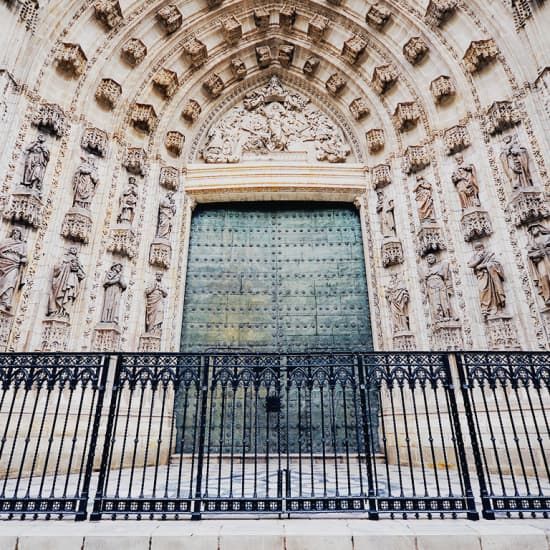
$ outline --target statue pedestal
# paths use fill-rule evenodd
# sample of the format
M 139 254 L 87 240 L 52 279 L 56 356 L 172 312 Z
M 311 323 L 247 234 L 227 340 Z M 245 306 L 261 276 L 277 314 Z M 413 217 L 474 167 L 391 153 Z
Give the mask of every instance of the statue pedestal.
M 415 337 L 413 333 L 409 331 L 400 332 L 394 333 L 393 338 L 393 347 L 395 351 L 416 351 L 416 342 Z
M 145 333 L 140 337 L 139 346 L 139 352 L 159 352 L 161 347 L 161 336 L 158 334 Z
M 70 329 L 70 324 L 69 320 L 51 318 L 43 321 L 43 327 L 41 348 L 40 351 L 45 352 L 62 352 L 67 351 L 68 345 L 68 340 Z
M 488 212 L 480 208 L 471 208 L 463 211 L 462 219 L 461 220 L 465 241 L 468 242 L 490 236 L 493 232 L 491 221 Z
M 121 256 L 125 256 L 131 259 L 137 254 L 137 247 L 136 236 L 131 226 L 127 225 L 117 225 L 111 230 L 110 235 L 111 240 L 108 246 L 109 251 Z
M 517 330 L 512 319 L 513 317 L 503 314 L 494 315 L 488 316 L 486 320 L 489 349 L 497 351 L 504 350 L 522 350 L 517 339 Z
M 550 216 L 550 212 L 542 191 L 536 188 L 522 188 L 514 192 L 510 201 L 509 205 L 513 215 L 513 223 L 518 227 L 530 224 L 544 219 Z
M 119 326 L 113 323 L 100 323 L 95 327 L 93 342 L 92 346 L 94 351 L 99 352 L 120 352 L 120 340 L 121 332 Z
M 403 263 L 404 259 L 402 245 L 400 240 L 396 238 L 385 238 L 382 247 L 381 251 L 382 255 L 382 264 L 384 268 Z
M 77 207 L 73 207 L 66 214 L 62 225 L 61 234 L 68 239 L 88 244 L 92 228 L 92 220 L 90 212 L 83 208 Z
M 0 310 L 0 352 L 6 352 L 8 344 L 10 334 L 14 319 L 14 315 L 4 310 Z
M 424 223 L 419 231 L 418 230 L 417 236 L 419 244 L 418 248 L 418 252 L 421 257 L 425 257 L 428 253 L 433 253 L 447 249 L 443 238 L 441 229 L 437 224 L 431 223 Z
M 4 217 L 13 222 L 19 222 L 34 228 L 37 228 L 40 224 L 42 214 L 43 204 L 40 198 L 36 194 L 29 192 L 12 193 L 11 199 L 4 213 Z
M 452 320 L 450 321 L 441 321 L 433 323 L 433 330 L 436 350 L 444 351 L 455 351 L 464 349 L 462 329 L 460 322 Z
M 165 269 L 169 269 L 171 261 L 171 254 L 172 250 L 170 241 L 164 239 L 156 238 L 152 243 L 150 249 L 149 263 L 153 266 L 156 266 Z

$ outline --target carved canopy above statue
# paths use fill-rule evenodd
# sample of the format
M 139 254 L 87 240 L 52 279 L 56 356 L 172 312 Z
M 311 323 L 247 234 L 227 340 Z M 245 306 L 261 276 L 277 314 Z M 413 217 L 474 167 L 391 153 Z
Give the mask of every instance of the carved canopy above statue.
M 293 91 L 286 90 L 277 76 L 273 76 L 267 85 L 248 93 L 241 104 L 232 108 L 210 128 L 200 155 L 206 163 L 237 163 L 248 160 L 265 160 L 271 158 L 294 160 L 340 163 L 346 162 L 351 150 L 342 131 L 327 115 L 311 104 L 309 99 Z

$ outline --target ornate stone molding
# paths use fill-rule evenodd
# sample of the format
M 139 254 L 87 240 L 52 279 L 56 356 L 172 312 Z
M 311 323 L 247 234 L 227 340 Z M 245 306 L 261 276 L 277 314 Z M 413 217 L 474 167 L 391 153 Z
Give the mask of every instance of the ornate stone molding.
M 56 56 L 56 60 L 58 68 L 65 73 L 77 78 L 82 75 L 86 68 L 87 58 L 83 50 L 79 44 L 69 43 L 60 43 Z
M 135 233 L 131 227 L 124 225 L 113 227 L 110 233 L 110 241 L 107 249 L 114 254 L 127 257 L 127 258 L 131 259 L 135 257 L 137 253 L 137 238 Z
M 173 130 L 167 132 L 165 138 L 165 146 L 167 150 L 177 157 L 181 156 L 183 149 L 185 141 L 185 136 L 180 132 Z
M 403 53 L 406 59 L 413 65 L 420 63 L 424 59 L 428 52 L 429 48 L 426 42 L 422 37 L 417 36 L 412 38 L 403 46 Z
M 66 352 L 68 349 L 68 340 L 71 326 L 68 320 L 61 319 L 45 319 L 42 324 L 42 334 L 40 351 L 45 352 Z
M 193 35 L 191 35 L 182 42 L 182 49 L 184 54 L 195 69 L 205 64 L 208 58 L 207 45 Z
M 417 349 L 415 335 L 410 331 L 408 332 L 399 333 L 393 335 L 393 349 L 396 351 L 400 351 L 404 352 L 411 351 L 416 351 Z
M 34 228 L 38 228 L 42 222 L 43 205 L 42 201 L 35 194 L 29 193 L 13 193 L 11 196 L 10 201 L 4 213 L 4 217 L 13 222 L 19 222 Z
M 492 226 L 488 212 L 480 208 L 471 208 L 463 211 L 461 222 L 465 241 L 469 242 L 486 237 L 490 236 L 493 232 Z
M 156 15 L 157 19 L 167 34 L 173 33 L 180 29 L 183 23 L 183 18 L 182 14 L 178 8 L 175 4 L 171 4 L 161 8 Z
M 431 164 L 431 155 L 428 147 L 424 145 L 418 146 L 409 146 L 405 152 L 403 166 L 405 173 L 410 174 L 420 172 Z
M 14 320 L 14 316 L 10 313 L 0 310 L 0 352 L 4 353 L 8 351 L 9 339 Z
M 435 253 L 444 250 L 447 248 L 444 240 L 441 228 L 437 224 L 431 223 L 424 223 L 421 227 L 417 234 L 418 244 L 418 253 L 422 258 L 431 253 Z
M 267 30 L 269 26 L 270 22 L 270 13 L 267 8 L 262 7 L 254 9 L 253 14 L 254 22 L 256 27 L 260 30 Z
M 398 78 L 398 71 L 391 65 L 387 64 L 375 67 L 373 74 L 371 83 L 377 94 L 382 95 L 395 85 Z
M 137 38 L 130 38 L 123 46 L 121 52 L 122 58 L 129 64 L 134 67 L 140 64 L 144 60 L 147 55 L 147 48 L 141 40 Z
M 430 90 L 434 99 L 437 104 L 441 104 L 447 101 L 453 97 L 456 93 L 456 89 L 453 81 L 450 76 L 442 75 L 432 81 L 430 85 Z
M 294 57 L 295 50 L 295 46 L 290 44 L 283 44 L 279 46 L 277 58 L 280 64 L 285 68 L 289 68 L 292 64 Z
M 107 77 L 106 79 L 102 79 L 95 93 L 95 97 L 98 102 L 109 109 L 114 109 L 122 93 L 122 88 L 120 84 L 114 80 Z
M 507 350 L 521 350 L 517 337 L 517 330 L 513 321 L 512 317 L 505 315 L 493 315 L 495 316 L 490 316 L 486 319 L 487 333 L 489 344 L 489 349 L 498 351 Z
M 486 114 L 487 128 L 489 133 L 493 135 L 501 133 L 506 130 L 513 127 L 521 121 L 521 117 L 519 112 L 516 108 L 512 101 L 505 100 L 503 101 L 495 101 L 489 108 Z
M 367 46 L 367 41 L 363 38 L 357 35 L 354 35 L 344 42 L 342 49 L 342 57 L 351 64 L 356 64 L 359 60 L 364 54 L 366 50 Z
M 231 62 L 231 70 L 233 75 L 237 80 L 241 80 L 245 78 L 247 74 L 247 69 L 246 65 L 242 59 L 238 58 L 234 58 Z
M 389 21 L 391 17 L 391 13 L 381 2 L 377 2 L 371 6 L 366 13 L 366 21 L 368 25 L 380 31 L 382 31 Z
M 346 80 L 338 73 L 333 73 L 327 80 L 325 84 L 326 89 L 333 95 L 336 96 L 342 93 L 347 84 Z
M 545 199 L 543 192 L 536 188 L 523 188 L 515 191 L 510 200 L 510 207 L 513 214 L 513 222 L 516 227 L 526 226 L 534 222 L 542 220 L 550 216 L 550 212 L 547 201 Z
M 172 249 L 170 241 L 166 239 L 156 238 L 150 246 L 149 263 L 153 266 L 159 267 L 163 269 L 170 269 Z
M 96 19 L 102 23 L 108 30 L 112 29 L 122 21 L 123 17 L 122 11 L 118 0 L 96 0 L 94 4 L 94 11 Z
M 161 337 L 158 335 L 153 335 L 145 333 L 140 337 L 138 351 L 144 353 L 156 353 L 161 351 Z
M 211 73 L 202 84 L 203 89 L 204 89 L 210 98 L 215 99 L 219 97 L 222 93 L 225 87 L 225 85 L 221 77 L 216 73 Z
M 376 153 L 380 151 L 384 148 L 385 142 L 384 131 L 378 128 L 374 128 L 366 131 L 367 146 L 370 154 Z
M 371 168 L 371 177 L 373 189 L 377 190 L 382 188 L 392 183 L 392 175 L 391 166 L 388 164 L 380 164 Z
M 160 168 L 159 184 L 163 187 L 169 190 L 174 191 L 178 191 L 180 183 L 180 177 L 178 169 L 174 167 L 168 166 L 164 166 Z
M 309 21 L 308 26 L 308 35 L 313 42 L 317 42 L 322 40 L 328 28 L 329 24 L 328 18 L 321 15 L 317 14 Z
M 303 68 L 304 75 L 305 74 L 309 76 L 313 76 L 317 71 L 320 65 L 320 59 L 314 56 L 310 56 L 305 60 Z
M 99 353 L 110 352 L 117 352 L 120 350 L 121 330 L 115 323 L 100 323 L 95 328 L 93 337 L 92 350 Z
M 232 46 L 236 45 L 242 37 L 243 33 L 242 29 L 242 25 L 238 18 L 234 15 L 223 18 L 220 22 L 220 27 L 227 43 Z
M 367 102 L 362 98 L 360 97 L 353 100 L 349 105 L 349 109 L 353 117 L 356 121 L 360 121 L 370 115 L 370 110 L 368 107 Z
M 473 41 L 470 44 L 463 58 L 463 62 L 468 72 L 475 73 L 495 61 L 499 54 L 499 50 L 494 39 L 490 38 L 485 40 Z
M 296 7 L 291 4 L 286 4 L 281 7 L 279 11 L 279 23 L 281 27 L 287 30 L 291 29 L 294 25 L 296 19 L 297 13 Z
M 457 0 L 430 0 L 425 14 L 425 19 L 427 24 L 435 27 L 439 27 L 441 26 L 454 15 L 457 7 Z
M 385 238 L 382 245 L 381 249 L 382 259 L 382 264 L 384 268 L 387 268 L 396 265 L 402 264 L 404 261 L 403 249 L 402 244 L 400 240 L 396 238 Z
M 199 102 L 193 99 L 189 99 L 185 105 L 181 115 L 183 119 L 190 123 L 194 123 L 199 117 L 202 111 L 201 104 L 200 106 Z
M 137 129 L 148 134 L 153 132 L 158 122 L 158 117 L 153 106 L 149 104 L 134 103 L 130 109 L 130 120 L 133 126 Z
M 67 130 L 67 120 L 63 109 L 58 105 L 51 103 L 41 103 L 38 107 L 32 119 L 32 124 L 41 130 L 59 138 L 63 136 Z
M 406 132 L 416 127 L 419 119 L 420 119 L 420 109 L 415 101 L 408 102 L 402 102 L 398 103 L 393 115 L 397 129 L 401 132 Z
M 84 130 L 81 140 L 81 147 L 86 151 L 100 157 L 105 157 L 107 152 L 108 137 L 106 132 L 94 127 L 89 127 Z
M 177 90 L 179 86 L 179 82 L 177 73 L 165 68 L 161 68 L 156 74 L 153 79 L 153 85 L 156 90 L 158 90 L 165 99 L 169 99 L 174 95 Z
M 452 155 L 460 152 L 470 146 L 471 140 L 467 127 L 463 125 L 456 125 L 444 131 L 443 138 L 445 143 L 447 155 Z
M 126 169 L 130 173 L 135 175 L 144 176 L 146 172 L 147 157 L 147 153 L 143 148 L 135 147 L 128 147 L 125 152 L 122 164 Z
M 65 215 L 61 230 L 61 235 L 68 239 L 86 244 L 89 242 L 91 232 L 93 224 L 91 214 L 89 211 L 83 208 L 76 207 L 72 207 Z

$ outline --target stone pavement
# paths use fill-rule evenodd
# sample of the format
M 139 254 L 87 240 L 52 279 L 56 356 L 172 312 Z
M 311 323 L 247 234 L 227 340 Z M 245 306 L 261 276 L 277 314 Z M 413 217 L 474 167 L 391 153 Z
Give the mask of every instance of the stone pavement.
M 550 520 L 504 520 L 472 522 L 464 520 L 432 520 L 402 521 L 382 520 L 378 522 L 356 519 L 318 519 L 276 520 L 205 520 L 200 522 L 182 521 L 159 522 L 155 521 L 107 521 L 90 523 L 31 521 L 27 522 L 13 521 L 0 522 L 0 550 L 158 550 L 420 550 L 550 550 Z

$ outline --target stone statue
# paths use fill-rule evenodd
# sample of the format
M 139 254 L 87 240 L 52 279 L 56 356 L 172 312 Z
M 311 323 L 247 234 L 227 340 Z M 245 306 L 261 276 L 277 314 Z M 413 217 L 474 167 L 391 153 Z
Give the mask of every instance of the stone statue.
M 432 185 L 421 176 L 417 177 L 417 185 L 413 191 L 418 206 L 418 210 L 420 221 L 431 221 L 435 219 L 434 210 L 434 203 L 432 193 Z
M 550 230 L 545 227 L 541 224 L 533 224 L 528 229 L 530 239 L 527 251 L 527 257 L 531 274 L 540 294 L 544 301 L 546 306 L 550 306 Z
M 32 142 L 25 150 L 25 161 L 23 177 L 21 184 L 26 187 L 31 191 L 36 190 L 40 195 L 45 174 L 46 168 L 50 159 L 50 153 L 45 144 L 45 136 L 39 135 L 36 141 Z
M 120 198 L 119 203 L 119 214 L 116 221 L 120 224 L 126 223 L 130 225 L 134 222 L 135 210 L 139 198 L 136 179 L 130 176 L 128 184 Z
M 119 324 L 119 319 L 120 303 L 122 294 L 128 287 L 123 275 L 123 265 L 115 262 L 106 274 L 103 286 L 105 290 L 103 306 L 101 314 L 101 322 Z
M 384 190 L 382 189 L 378 189 L 377 191 L 376 189 L 377 198 L 376 207 L 376 211 L 377 213 L 381 213 L 384 207 L 384 200 L 385 202 L 384 194 Z
M 424 272 L 422 280 L 425 288 L 429 303 L 433 320 L 436 322 L 457 321 L 458 319 L 454 313 L 451 298 L 453 295 L 453 288 L 450 268 L 447 261 L 438 262 L 435 254 L 429 254 L 426 258 L 428 266 Z
M 69 318 L 69 311 L 78 296 L 80 285 L 85 276 L 84 269 L 78 257 L 78 252 L 76 247 L 70 247 L 68 252 L 54 268 L 47 314 L 48 317 Z
M 164 239 L 169 239 L 171 234 L 173 222 L 173 218 L 176 212 L 176 207 L 174 198 L 174 193 L 170 192 L 159 202 L 157 229 L 156 237 Z
M 410 296 L 409 292 L 405 285 L 404 281 L 400 280 L 397 275 L 393 275 L 389 287 L 386 288 L 386 298 L 390 307 L 393 330 L 394 334 L 404 332 L 408 332 L 410 329 L 409 308 Z
M 168 294 L 166 289 L 162 286 L 162 280 L 163 274 L 159 272 L 155 274 L 155 281 L 145 289 L 146 303 L 146 310 L 145 325 L 147 333 L 160 335 L 164 316 L 164 303 Z
M 0 309 L 6 312 L 11 310 L 14 293 L 20 287 L 24 267 L 27 263 L 27 248 L 26 243 L 23 239 L 22 233 L 19 228 L 13 228 L 8 237 L 0 243 Z
M 505 172 L 514 190 L 534 186 L 530 168 L 529 155 L 527 149 L 520 144 L 517 137 L 507 136 L 504 140 L 504 147 L 501 154 L 501 161 Z
M 394 209 L 394 201 L 390 198 L 386 203 L 383 209 L 382 216 L 382 233 L 385 238 L 390 237 L 396 237 L 396 231 Z
M 486 318 L 490 315 L 495 315 L 500 313 L 504 310 L 506 303 L 506 296 L 503 285 L 504 277 L 504 272 L 502 264 L 495 258 L 495 254 L 487 251 L 482 243 L 477 243 L 474 247 L 475 253 L 468 265 L 474 272 L 478 280 L 482 315 Z
M 95 158 L 90 154 L 88 157 L 82 156 L 80 161 L 82 161 L 73 178 L 73 189 L 74 193 L 73 206 L 89 210 L 99 179 Z
M 481 206 L 479 198 L 479 186 L 477 178 L 476 170 L 473 164 L 465 164 L 464 159 L 462 155 L 456 155 L 457 166 L 452 175 L 452 181 L 458 191 L 462 209 L 477 208 Z

